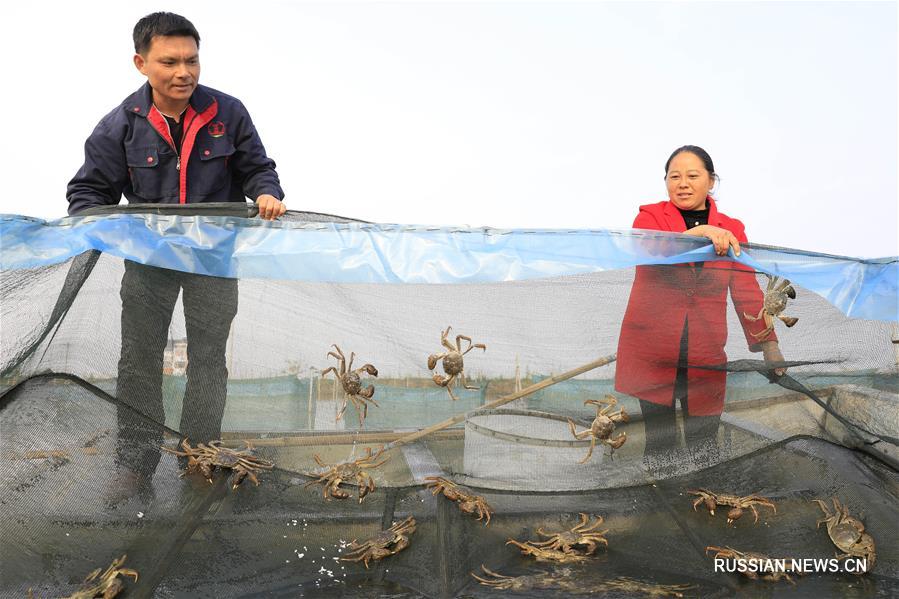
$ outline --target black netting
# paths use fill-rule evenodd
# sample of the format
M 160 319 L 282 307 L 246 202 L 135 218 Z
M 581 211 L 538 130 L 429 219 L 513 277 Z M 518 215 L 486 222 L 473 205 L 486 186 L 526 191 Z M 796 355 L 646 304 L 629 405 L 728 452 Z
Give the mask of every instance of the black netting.
M 128 596 L 500 596 L 512 591 L 477 583 L 483 567 L 518 580 L 522 596 L 567 596 L 577 592 L 639 597 L 643 585 L 689 585 L 688 597 L 793 593 L 799 596 L 889 596 L 899 593 L 899 452 L 899 392 L 893 322 L 848 318 L 827 301 L 798 285 L 783 314 L 800 319 L 793 327 L 773 323 L 783 360 L 766 360 L 740 312 L 769 283 L 764 274 L 685 265 L 623 268 L 597 273 L 499 283 L 453 284 L 323 283 L 255 278 L 223 279 L 148 267 L 93 250 L 53 267 L 3 270 L 0 438 L 3 458 L 3 538 L 2 594 L 70 595 L 89 572 L 124 554 L 141 579 L 125 583 Z M 877 565 L 864 577 L 833 571 L 798 577 L 794 587 L 714 571 L 706 546 L 731 547 L 777 557 L 830 558 L 835 553 L 813 499 L 839 498 L 876 541 Z M 193 443 L 219 439 L 237 449 L 247 440 L 276 467 L 232 491 L 225 477 L 179 476 L 186 460 L 159 448 L 177 449 L 185 436 Z M 609 544 L 585 563 L 556 566 L 521 556 L 506 540 L 538 539 L 537 529 L 560 531 L 578 524 L 579 513 L 602 516 Z M 386 444 L 387 463 L 371 471 L 377 489 L 359 503 L 353 485 L 350 499 L 326 499 L 310 473 L 322 463 L 356 459 Z M 673 331 L 654 328 L 669 303 L 692 300 L 689 282 L 732 276 L 744 282 L 731 285 L 722 322 L 695 319 Z M 407 549 L 370 566 L 340 560 L 352 540 L 368 538 L 411 514 L 418 524 Z M 338 365 L 334 345 L 377 368 L 378 378 L 362 373 L 362 385 L 376 385 L 363 425 L 353 402 L 337 420 L 345 395 L 326 368 Z M 464 357 L 469 388 L 436 386 L 427 356 L 445 351 L 440 339 L 448 324 L 450 346 L 461 333 L 480 345 Z M 749 512 L 727 527 L 725 507 L 714 517 L 687 492 L 699 488 L 740 495 L 757 493 L 776 502 L 776 515 L 761 507 L 757 525 Z M 466 485 L 493 506 L 489 527 L 423 486 L 434 475 Z M 572 436 L 589 428 L 600 401 L 611 395 L 628 416 L 608 438 L 627 437 L 615 450 L 599 442 L 587 461 L 590 438 Z M 288 213 L 286 221 L 350 222 L 326 215 Z M 724 353 L 705 345 L 704 332 L 722 330 Z M 659 412 L 648 399 L 667 394 L 675 408 Z M 635 294 L 635 280 L 649 276 L 653 293 Z

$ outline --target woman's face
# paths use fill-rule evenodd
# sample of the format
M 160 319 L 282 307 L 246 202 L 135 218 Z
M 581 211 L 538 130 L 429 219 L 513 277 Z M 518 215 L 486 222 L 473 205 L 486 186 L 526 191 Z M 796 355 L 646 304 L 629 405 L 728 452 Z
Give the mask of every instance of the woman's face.
M 700 158 L 693 153 L 684 151 L 678 154 L 671 160 L 666 177 L 666 185 L 670 201 L 678 208 L 684 210 L 702 210 L 706 208 L 706 199 L 714 182 Z

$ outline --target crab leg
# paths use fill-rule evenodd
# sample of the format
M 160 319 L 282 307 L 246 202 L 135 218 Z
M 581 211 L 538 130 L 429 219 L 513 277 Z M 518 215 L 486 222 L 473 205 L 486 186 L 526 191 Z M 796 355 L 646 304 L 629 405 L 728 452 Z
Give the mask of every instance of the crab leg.
M 798 322 L 798 318 L 794 317 L 790 317 L 782 315 L 778 315 L 778 317 L 787 327 L 791 327 Z
M 579 513 L 580 518 L 580 522 L 576 526 L 571 529 L 574 532 L 579 532 L 577 533 L 583 532 L 590 529 L 586 529 L 582 528 L 587 524 L 589 518 L 586 513 Z
M 441 334 L 441 342 L 443 346 L 451 351 L 457 351 L 457 348 L 453 347 L 447 338 L 451 329 L 451 326 L 448 326 L 446 330 Z
M 744 312 L 743 314 L 744 318 L 753 322 L 755 322 L 759 320 L 762 316 L 764 312 L 764 306 L 763 306 L 758 313 L 758 315 L 754 317 Z
M 484 565 L 482 563 L 482 570 L 488 575 L 492 576 L 497 580 L 490 580 L 482 578 L 472 572 L 471 574 L 474 578 L 485 585 L 493 586 L 502 585 L 505 580 L 512 580 L 515 578 L 508 576 L 499 574 L 489 569 Z
M 595 446 L 596 438 L 591 436 L 589 449 L 587 455 L 583 459 L 578 462 L 581 464 L 586 463 L 592 455 Z
M 784 280 L 777 286 L 775 290 L 778 292 L 783 292 L 787 289 L 786 288 L 790 286 L 790 280 L 786 279 L 782 279 Z
M 476 349 L 481 349 L 486 352 L 486 345 L 482 343 L 478 343 L 472 344 L 470 339 L 469 339 L 469 343 L 470 343 L 469 347 L 463 352 L 461 352 L 463 356 L 473 349 L 478 348 Z M 468 339 L 466 336 L 465 339 Z
M 580 532 L 590 532 L 594 530 L 600 526 L 604 521 L 604 520 L 600 515 L 595 522 L 595 523 L 579 531 Z M 582 514 L 584 517 L 584 524 L 586 524 L 586 514 Z M 604 533 L 598 533 L 603 535 Z
M 465 376 L 464 372 L 463 372 L 459 374 L 460 382 L 461 380 L 462 384 L 465 389 L 474 390 L 480 389 L 480 387 L 476 386 L 471 386 L 467 384 L 467 380 Z

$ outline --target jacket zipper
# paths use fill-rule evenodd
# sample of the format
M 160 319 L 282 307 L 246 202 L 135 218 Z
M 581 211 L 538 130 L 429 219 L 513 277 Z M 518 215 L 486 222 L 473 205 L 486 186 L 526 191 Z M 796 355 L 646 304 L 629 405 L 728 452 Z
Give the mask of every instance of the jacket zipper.
M 164 140 L 169 144 L 171 148 L 175 151 L 177 160 L 176 165 L 176 170 L 180 171 L 181 167 L 181 161 L 179 149 L 175 147 L 174 143 Z M 170 126 L 167 120 L 163 114 L 163 119 L 166 124 L 169 139 L 173 139 Z M 182 132 L 182 148 L 183 146 L 183 138 L 184 136 Z

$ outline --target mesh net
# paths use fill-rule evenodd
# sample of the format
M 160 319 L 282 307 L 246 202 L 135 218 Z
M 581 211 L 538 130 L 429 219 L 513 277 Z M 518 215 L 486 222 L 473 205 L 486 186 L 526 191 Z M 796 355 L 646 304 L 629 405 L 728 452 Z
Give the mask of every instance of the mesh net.
M 788 586 L 715 570 L 705 547 L 725 547 L 782 558 L 831 558 L 835 552 L 814 499 L 839 500 L 876 541 L 876 565 L 862 578 L 842 570 L 794 577 L 799 596 L 887 596 L 899 593 L 899 452 L 899 383 L 894 320 L 850 318 L 833 301 L 801 285 L 770 289 L 767 274 L 726 262 L 633 265 L 565 275 L 475 282 L 345 282 L 335 277 L 214 276 L 135 262 L 94 248 L 53 263 L 30 266 L 5 260 L 2 272 L 2 388 L 3 538 L 2 592 L 8 596 L 72 594 L 88 573 L 125 554 L 140 580 L 125 582 L 128 596 L 463 596 L 603 594 L 607 596 L 751 594 Z M 232 489 L 225 470 L 181 476 L 189 460 L 175 454 L 186 437 L 192 445 L 218 440 L 239 451 L 246 441 L 274 467 Z M 541 541 L 577 525 L 601 515 L 608 546 L 575 563 L 536 562 L 506 541 Z M 345 560 L 352 540 L 366 540 L 410 516 L 417 522 L 406 549 L 365 566 Z M 367 470 L 376 488 L 363 499 L 352 475 L 333 494 L 314 482 L 329 466 L 364 458 L 369 448 L 385 463 Z M 690 490 L 742 496 L 758 494 L 776 504 L 776 513 L 760 503 L 729 526 L 723 504 L 713 517 Z M 429 477 L 442 477 L 483 498 L 491 509 L 489 525 L 426 486 Z M 352 223 L 352 219 L 289 212 L 283 235 L 292 223 Z M 421 254 L 422 271 L 444 269 L 398 230 L 392 243 Z M 755 261 L 768 264 L 785 259 L 779 248 L 749 247 Z M 812 272 L 824 257 L 794 252 L 791 262 Z M 447 386 L 438 385 L 454 372 L 453 351 L 463 354 L 462 372 Z M 767 313 L 798 319 L 792 327 L 775 318 L 772 333 L 764 332 Z M 358 240 L 348 240 L 344 265 L 353 270 Z M 764 342 L 776 339 L 783 356 L 762 353 Z M 462 242 L 454 250 L 463 263 L 469 256 Z

